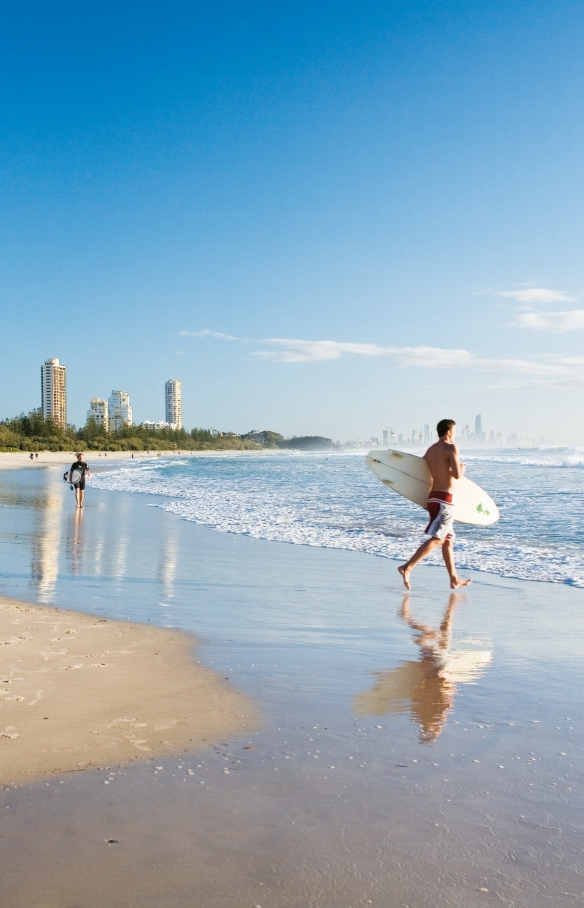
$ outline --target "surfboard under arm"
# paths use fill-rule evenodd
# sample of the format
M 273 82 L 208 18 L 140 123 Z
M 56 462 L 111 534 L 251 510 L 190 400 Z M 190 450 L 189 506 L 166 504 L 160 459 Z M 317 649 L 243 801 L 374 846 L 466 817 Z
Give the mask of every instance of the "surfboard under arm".
M 415 455 L 390 449 L 370 451 L 366 459 L 367 464 L 374 474 L 389 488 L 421 507 L 426 508 L 431 486 L 431 473 L 425 460 Z M 483 526 L 491 525 L 499 519 L 499 512 L 496 504 L 486 492 L 466 477 L 457 480 L 455 499 L 455 520 L 464 523 Z

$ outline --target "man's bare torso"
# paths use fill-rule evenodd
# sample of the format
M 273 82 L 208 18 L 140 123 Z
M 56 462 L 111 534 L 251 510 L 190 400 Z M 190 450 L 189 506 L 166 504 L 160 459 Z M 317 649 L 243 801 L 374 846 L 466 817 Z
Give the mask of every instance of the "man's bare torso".
M 428 464 L 432 477 L 432 491 L 454 492 L 456 481 L 463 474 L 463 469 L 459 461 L 457 445 L 440 439 L 426 451 L 424 458 Z

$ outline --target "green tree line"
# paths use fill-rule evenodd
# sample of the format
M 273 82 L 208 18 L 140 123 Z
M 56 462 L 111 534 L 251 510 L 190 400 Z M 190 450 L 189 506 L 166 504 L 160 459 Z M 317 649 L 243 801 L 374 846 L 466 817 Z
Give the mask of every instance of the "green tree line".
M 195 428 L 189 432 L 185 430 L 151 429 L 141 426 L 127 426 L 115 431 L 106 432 L 91 419 L 84 428 L 78 429 L 72 424 L 63 429 L 50 419 L 46 419 L 37 411 L 0 421 L 0 451 L 72 451 L 81 449 L 101 451 L 228 450 L 258 449 L 260 445 L 247 438 L 232 434 L 213 435 L 209 430 Z
M 300 450 L 331 450 L 334 446 L 331 440 L 318 436 L 308 436 L 286 440 L 281 434 L 268 430 L 240 435 L 233 433 L 212 434 L 210 430 L 197 428 L 190 430 L 152 429 L 141 425 L 124 427 L 115 431 L 107 432 L 90 418 L 85 427 L 78 429 L 72 424 L 63 429 L 50 419 L 45 419 L 39 410 L 0 422 L 0 451 L 96 451 L 164 451 L 237 450 L 257 450 L 263 448 L 284 448 Z

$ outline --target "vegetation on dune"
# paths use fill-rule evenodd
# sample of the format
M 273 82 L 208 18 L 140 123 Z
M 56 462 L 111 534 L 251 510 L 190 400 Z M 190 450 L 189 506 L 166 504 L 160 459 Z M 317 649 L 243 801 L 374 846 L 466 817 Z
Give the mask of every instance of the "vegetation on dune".
M 304 436 L 302 437 L 297 437 L 286 440 L 280 447 L 285 447 L 289 449 L 293 449 L 303 451 L 315 451 L 332 450 L 337 447 L 331 439 L 319 436 Z
M 140 425 L 124 427 L 117 431 L 106 432 L 91 419 L 80 430 L 69 424 L 64 430 L 51 419 L 45 419 L 39 411 L 0 421 L 0 451 L 6 451 L 92 451 L 153 451 L 256 450 L 264 448 L 290 448 L 298 450 L 332 449 L 334 445 L 330 439 L 315 437 L 294 438 L 287 440 L 278 433 L 268 430 L 240 435 L 233 433 L 218 433 L 198 428 L 187 430 L 154 429 Z

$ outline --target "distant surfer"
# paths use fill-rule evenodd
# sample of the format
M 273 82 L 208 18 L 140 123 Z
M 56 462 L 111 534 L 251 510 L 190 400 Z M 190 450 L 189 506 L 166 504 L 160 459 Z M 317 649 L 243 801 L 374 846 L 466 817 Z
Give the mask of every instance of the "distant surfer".
M 425 531 L 430 537 L 417 550 L 408 562 L 398 567 L 406 589 L 411 589 L 409 578 L 413 568 L 440 545 L 442 549 L 442 554 L 450 579 L 450 585 L 453 590 L 471 584 L 471 579 L 464 580 L 459 577 L 456 571 L 453 548 L 454 534 L 454 495 L 456 483 L 464 474 L 464 465 L 460 463 L 458 449 L 455 443 L 456 425 L 454 420 L 444 418 L 437 425 L 439 440 L 428 449 L 424 456 L 431 473 L 432 485 L 427 504 L 430 519 Z
M 74 483 L 76 504 L 76 508 L 83 508 L 86 475 L 89 478 L 91 474 L 87 463 L 83 461 L 83 453 L 80 452 L 76 454 L 76 462 L 73 463 L 70 470 L 69 479 L 72 482 L 73 471 L 77 471 L 81 473 L 80 479 Z

